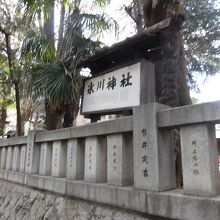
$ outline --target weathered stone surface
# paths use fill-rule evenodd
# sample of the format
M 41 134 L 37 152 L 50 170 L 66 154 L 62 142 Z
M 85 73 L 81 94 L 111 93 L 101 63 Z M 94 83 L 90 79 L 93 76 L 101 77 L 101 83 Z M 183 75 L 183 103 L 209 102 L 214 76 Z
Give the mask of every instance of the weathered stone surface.
M 6 165 L 6 161 L 7 151 L 6 147 L 5 147 L 1 149 L 1 169 L 5 169 Z
M 39 172 L 40 175 L 51 175 L 52 161 L 52 143 L 50 142 L 43 142 L 45 143 L 41 143 L 40 155 Z
M 215 133 L 215 125 L 202 125 L 193 125 L 180 128 L 181 134 L 181 144 L 182 154 L 183 172 L 183 176 L 184 188 L 185 192 L 193 195 L 208 196 L 218 195 L 220 192 L 220 179 L 218 167 L 218 154 L 217 143 Z
M 26 154 L 26 150 L 27 146 L 25 145 L 24 144 L 21 148 L 20 161 L 19 170 L 20 172 L 24 172 L 25 170 L 25 164 Z
M 25 162 L 25 172 L 29 174 L 37 174 L 39 171 L 39 167 L 40 149 L 40 145 L 35 142 L 35 138 L 37 133 L 41 132 L 42 131 L 34 130 L 33 131 L 29 131 L 28 135 L 27 144 Z
M 107 144 L 106 137 L 87 137 L 85 141 L 85 180 L 89 182 L 106 182 L 107 178 Z
M 168 107 L 154 103 L 147 104 L 134 108 L 134 123 L 133 139 L 134 149 L 134 183 L 135 187 L 139 189 L 143 189 L 155 191 L 163 191 L 175 188 L 175 169 L 174 148 L 173 148 L 171 132 L 166 130 L 158 130 L 157 125 L 157 112 Z
M 88 203 L 83 201 L 79 201 L 74 199 L 66 198 L 53 194 L 47 194 L 40 191 L 5 182 L 0 182 L 0 219 L 3 220 L 7 219 L 26 220 L 66 220 L 70 219 L 77 220 L 151 220 L 158 220 L 162 218 L 156 217 L 143 217 L 133 213 L 128 212 L 124 210 L 117 209 L 92 203 Z
M 6 166 L 6 170 L 12 170 L 12 166 L 13 156 L 14 147 L 8 147 L 7 149 L 7 153 Z
M 19 146 L 15 146 L 14 149 L 13 157 L 12 166 L 12 171 L 16 171 L 15 172 L 19 170 L 20 160 L 21 147 Z
M 77 180 L 82 180 L 84 177 L 84 168 L 85 148 L 85 144 L 84 140 L 76 139 L 69 139 L 67 143 L 67 178 Z
M 67 149 L 66 142 L 64 141 L 55 141 L 53 142 L 52 157 L 52 176 L 57 177 L 64 177 L 66 176 L 67 158 Z
M 117 134 L 109 135 L 107 138 L 107 176 L 108 182 L 109 184 L 120 185 L 128 185 L 133 183 L 133 175 L 134 177 L 133 168 L 133 152 L 132 137 L 132 133 L 126 133 L 124 134 L 120 133 L 122 134 Z

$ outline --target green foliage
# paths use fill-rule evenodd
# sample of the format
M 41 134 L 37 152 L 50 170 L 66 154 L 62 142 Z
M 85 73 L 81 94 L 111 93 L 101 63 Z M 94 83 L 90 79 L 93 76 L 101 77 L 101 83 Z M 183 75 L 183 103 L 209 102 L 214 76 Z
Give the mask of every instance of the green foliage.
M 93 0 L 94 3 L 100 5 L 98 6 L 103 7 L 109 4 L 111 0 Z
M 44 18 L 48 19 L 48 17 L 50 13 L 53 8 L 52 6 L 54 2 L 54 0 L 22 0 L 20 6 L 19 4 L 18 10 L 24 9 L 25 11 L 24 16 L 25 14 L 24 18 L 30 18 L 29 22 L 32 18 L 38 14 L 38 15 L 42 13 L 43 13 L 44 17 Z
M 80 77 L 76 79 L 76 78 L 73 80 L 70 75 L 65 74 L 65 68 L 63 63 L 59 62 L 55 63 L 51 63 L 38 65 L 34 66 L 31 70 L 30 85 L 32 85 L 32 90 L 34 90 L 38 96 L 44 96 L 48 97 L 51 104 L 55 109 L 61 107 L 59 106 L 66 105 L 72 103 L 76 103 L 79 91 Z
M 193 1 L 189 0 L 185 0 L 182 5 L 183 11 L 186 17 L 186 22 L 184 26 L 184 33 L 186 44 L 185 50 L 186 52 L 188 71 L 188 75 L 192 86 L 194 86 L 194 80 L 193 76 L 197 74 L 203 74 L 210 75 L 214 74 L 219 70 L 220 66 L 220 11 L 218 3 L 218 0 L 209 1 L 205 0 L 199 0 Z
M 67 22 L 71 25 L 74 30 L 80 30 L 82 35 L 83 30 L 84 31 L 85 31 L 91 36 L 102 34 L 105 31 L 109 31 L 114 30 L 116 34 L 118 30 L 118 25 L 116 21 L 110 17 L 105 14 L 100 15 L 98 14 L 78 13 L 73 12 L 68 18 Z
M 81 12 L 81 8 L 79 8 L 81 1 L 79 0 L 74 1 L 73 5 L 70 5 L 70 1 L 63 1 L 64 5 L 72 9 L 71 13 L 66 15 L 64 30 L 61 45 L 56 54 L 53 47 L 43 33 L 38 34 L 34 31 L 27 35 L 23 43 L 21 51 L 22 59 L 26 66 L 26 70 L 29 81 L 30 89 L 30 95 L 34 93 L 40 97 L 44 96 L 49 100 L 50 106 L 56 109 L 60 109 L 64 106 L 69 105 L 73 106 L 77 110 L 82 86 L 82 77 L 78 68 L 78 64 L 87 56 L 94 52 L 96 50 L 101 48 L 101 42 L 92 39 L 92 37 L 97 37 L 105 31 L 114 29 L 117 33 L 117 23 L 111 18 L 103 14 L 99 15 L 85 12 Z M 32 4 L 40 1 L 31 1 L 25 0 L 26 10 L 31 12 L 34 17 L 33 11 L 39 10 L 39 4 L 32 6 Z M 110 1 L 106 0 L 92 1 L 102 7 Z
M 55 58 L 54 53 L 55 55 L 55 49 L 54 47 L 48 39 L 44 36 L 36 33 L 32 31 L 28 34 L 27 35 L 24 40 L 21 49 L 21 58 L 24 59 L 29 62 L 34 61 L 46 62 L 53 61 Z

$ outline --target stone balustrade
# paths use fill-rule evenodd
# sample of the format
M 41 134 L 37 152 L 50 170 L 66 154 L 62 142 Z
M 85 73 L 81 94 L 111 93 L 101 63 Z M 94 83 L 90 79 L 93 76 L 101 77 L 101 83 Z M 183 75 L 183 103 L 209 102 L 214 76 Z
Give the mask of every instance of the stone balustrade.
M 30 131 L 27 137 L 21 137 L 0 141 L 0 178 L 36 188 L 88 200 L 165 217 L 183 219 L 191 219 L 191 214 L 200 216 L 200 219 L 219 219 L 220 197 L 220 183 L 217 158 L 218 154 L 215 133 L 215 123 L 220 122 L 220 102 L 216 102 L 170 109 L 166 106 L 154 103 L 143 105 L 133 109 L 133 116 L 71 128 L 52 131 Z M 173 139 L 173 128 L 180 128 L 180 133 L 183 167 L 183 178 L 184 184 L 183 189 L 176 189 L 175 164 L 175 159 Z M 191 212 L 182 212 L 187 206 Z M 172 212 L 167 210 L 172 205 Z

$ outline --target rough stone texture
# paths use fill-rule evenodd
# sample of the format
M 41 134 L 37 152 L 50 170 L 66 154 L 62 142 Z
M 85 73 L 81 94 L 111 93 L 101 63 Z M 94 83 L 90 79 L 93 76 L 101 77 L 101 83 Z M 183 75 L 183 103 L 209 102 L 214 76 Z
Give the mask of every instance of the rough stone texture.
M 162 218 L 149 216 L 147 217 L 142 217 L 135 213 L 131 213 L 124 210 L 114 208 L 100 205 L 63 197 L 53 194 L 46 194 L 45 192 L 23 187 L 15 184 L 8 183 L 1 181 L 0 184 L 0 219 L 3 220 L 7 219 L 26 220 L 33 220 L 37 219 L 50 220 L 68 220 L 72 219 L 77 220 L 151 220 L 158 220 Z

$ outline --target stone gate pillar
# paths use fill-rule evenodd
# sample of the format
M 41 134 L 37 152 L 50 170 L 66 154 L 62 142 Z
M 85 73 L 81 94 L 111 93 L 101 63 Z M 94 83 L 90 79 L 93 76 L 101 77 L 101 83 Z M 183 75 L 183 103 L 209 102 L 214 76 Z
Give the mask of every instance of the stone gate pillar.
M 148 104 L 133 108 L 134 120 L 133 142 L 134 148 L 134 184 L 136 188 L 141 189 L 156 191 L 163 191 L 172 189 L 176 187 L 175 178 L 175 169 L 174 150 L 174 146 L 172 142 L 172 134 L 170 130 L 159 130 L 157 127 L 157 112 L 167 108 L 166 106 L 160 104 L 154 103 L 150 103 Z

